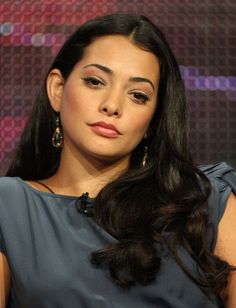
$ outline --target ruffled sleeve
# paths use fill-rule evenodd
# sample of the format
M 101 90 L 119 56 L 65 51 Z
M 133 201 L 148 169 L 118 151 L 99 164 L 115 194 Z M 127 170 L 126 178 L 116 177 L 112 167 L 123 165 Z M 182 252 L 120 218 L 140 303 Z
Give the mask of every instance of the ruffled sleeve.
M 211 245 L 212 252 L 214 250 L 216 242 L 218 230 L 218 226 L 221 219 L 224 213 L 227 203 L 228 198 L 231 192 L 236 193 L 236 171 L 229 165 L 224 162 L 214 165 L 201 166 L 200 168 L 207 176 L 211 182 L 212 190 L 208 200 L 209 212 L 214 234 L 213 241 Z

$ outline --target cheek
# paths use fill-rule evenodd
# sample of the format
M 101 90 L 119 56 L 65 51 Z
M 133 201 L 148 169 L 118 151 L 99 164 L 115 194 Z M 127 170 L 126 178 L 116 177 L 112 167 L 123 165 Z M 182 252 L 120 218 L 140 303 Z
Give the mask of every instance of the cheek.
M 80 95 L 80 92 L 70 88 L 65 91 L 62 99 L 61 112 L 61 114 L 73 116 L 71 117 L 78 117 L 89 104 L 86 103 L 87 101 L 83 95 Z
M 80 85 L 75 84 L 75 85 L 72 84 L 66 88 L 63 94 L 62 105 L 64 111 L 73 113 L 76 112 L 81 112 L 85 111 L 89 114 L 91 110 L 93 110 L 96 104 L 99 99 L 98 93 L 96 93 L 96 91 L 92 92 L 91 90 L 85 88 Z
M 136 120 L 134 121 L 132 121 L 134 125 L 133 130 L 134 128 L 134 133 L 138 134 L 139 135 L 144 135 L 146 131 L 147 131 L 153 115 L 153 111 L 151 114 L 145 115 L 141 115 L 140 117 L 136 117 Z

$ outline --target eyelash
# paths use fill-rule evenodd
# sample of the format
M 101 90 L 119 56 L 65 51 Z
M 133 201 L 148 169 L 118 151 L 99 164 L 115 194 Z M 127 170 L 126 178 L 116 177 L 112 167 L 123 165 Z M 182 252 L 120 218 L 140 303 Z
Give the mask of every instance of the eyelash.
M 134 92 L 130 93 L 133 95 L 133 100 L 134 100 L 140 104 L 146 104 L 149 99 L 149 97 L 145 94 L 141 92 Z
M 91 88 L 97 89 L 106 84 L 99 79 L 94 77 L 84 77 L 86 78 L 82 78 L 86 85 L 87 85 Z M 149 99 L 149 97 L 143 93 L 141 92 L 132 92 L 129 94 L 133 95 L 132 99 L 139 104 L 146 104 Z
M 94 77 L 84 77 L 86 78 L 82 78 L 86 85 L 87 85 L 91 88 L 100 88 L 100 87 L 105 85 L 105 83 L 101 81 L 101 80 Z

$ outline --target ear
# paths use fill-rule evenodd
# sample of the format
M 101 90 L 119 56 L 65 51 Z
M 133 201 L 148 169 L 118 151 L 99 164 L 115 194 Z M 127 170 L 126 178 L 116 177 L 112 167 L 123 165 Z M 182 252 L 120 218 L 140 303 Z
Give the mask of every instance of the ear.
M 53 109 L 57 112 L 61 111 L 60 110 L 63 93 L 64 83 L 65 82 L 63 77 L 59 69 L 54 69 L 49 72 L 46 82 L 47 92 L 50 103 Z

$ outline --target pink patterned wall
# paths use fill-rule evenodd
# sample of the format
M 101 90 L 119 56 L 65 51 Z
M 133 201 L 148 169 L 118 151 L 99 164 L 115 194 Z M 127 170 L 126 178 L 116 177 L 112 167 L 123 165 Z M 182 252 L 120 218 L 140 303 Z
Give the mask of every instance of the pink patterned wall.
M 177 57 L 183 78 L 186 86 L 190 119 L 190 136 L 192 151 L 197 162 L 202 163 L 216 162 L 221 160 L 225 160 L 236 166 L 236 21 L 236 2 L 232 0 L 225 1 L 214 0 L 194 1 L 180 0 L 151 1 L 98 0 L 94 1 L 60 0 L 31 1 L 27 0 L 0 0 L 0 7 L 0 152 L 0 158 L 3 170 L 9 157 L 16 146 L 35 97 L 45 73 L 55 54 L 68 35 L 80 24 L 90 18 L 100 15 L 115 12 L 125 12 L 146 15 L 159 25 L 168 38 Z

